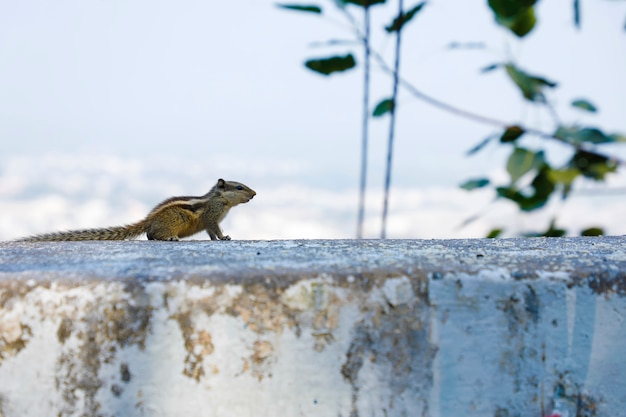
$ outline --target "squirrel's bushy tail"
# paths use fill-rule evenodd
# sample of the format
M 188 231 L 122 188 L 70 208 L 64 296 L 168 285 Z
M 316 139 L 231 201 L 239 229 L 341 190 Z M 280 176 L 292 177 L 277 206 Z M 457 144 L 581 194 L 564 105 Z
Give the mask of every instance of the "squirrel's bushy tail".
M 42 234 L 28 237 L 16 240 L 19 242 L 37 242 L 60 241 L 76 241 L 99 240 L 121 240 L 134 239 L 147 231 L 147 223 L 142 221 L 131 225 L 104 228 L 79 230 Z

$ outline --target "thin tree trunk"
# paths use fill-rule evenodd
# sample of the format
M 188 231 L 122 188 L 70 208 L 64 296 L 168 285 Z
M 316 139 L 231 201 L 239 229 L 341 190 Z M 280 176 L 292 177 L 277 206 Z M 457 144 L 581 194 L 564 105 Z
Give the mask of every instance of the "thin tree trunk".
M 396 118 L 397 100 L 399 80 L 400 58 L 402 24 L 400 27 L 396 33 L 395 58 L 393 80 L 392 105 L 391 109 L 387 153 L 385 181 L 384 188 L 384 195 L 381 232 L 381 239 L 386 239 L 387 231 L 387 223 L 392 167 L 393 150 L 395 131 Z M 398 15 L 400 19 L 403 14 L 403 0 L 399 0 L 399 11 Z
M 364 8 L 364 62 L 364 83 L 362 133 L 361 160 L 360 185 L 358 209 L 357 230 L 357 239 L 363 239 L 363 229 L 365 206 L 365 199 L 367 179 L 368 145 L 369 109 L 370 66 L 370 18 L 369 5 Z

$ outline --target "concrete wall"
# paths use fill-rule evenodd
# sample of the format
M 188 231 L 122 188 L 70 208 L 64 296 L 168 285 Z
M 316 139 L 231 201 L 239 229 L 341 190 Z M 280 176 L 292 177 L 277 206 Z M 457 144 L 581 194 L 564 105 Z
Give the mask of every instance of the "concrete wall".
M 0 417 L 85 416 L 316 416 L 542 417 L 556 410 L 575 416 L 626 416 L 626 238 L 577 238 L 555 239 L 416 241 L 136 242 L 0 243 Z

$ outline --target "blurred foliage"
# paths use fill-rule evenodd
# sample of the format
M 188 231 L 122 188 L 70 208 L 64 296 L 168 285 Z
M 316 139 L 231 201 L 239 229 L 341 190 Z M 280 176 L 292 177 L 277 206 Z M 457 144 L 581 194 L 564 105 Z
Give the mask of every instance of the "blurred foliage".
M 336 0 L 337 4 L 341 6 L 346 6 L 344 5 L 350 4 L 363 7 L 367 7 L 372 6 L 378 4 L 382 4 L 386 2 L 386 0 Z
M 372 113 L 373 117 L 379 117 L 384 115 L 387 113 L 391 112 L 394 108 L 395 104 L 393 99 L 384 99 L 378 103 Z
M 397 32 L 401 30 L 405 24 L 406 24 L 415 17 L 416 14 L 419 13 L 426 4 L 426 2 L 422 2 L 405 12 L 401 13 L 400 15 L 395 18 L 391 24 L 385 27 L 387 33 Z
M 280 8 L 297 11 L 314 13 L 319 14 L 323 13 L 322 12 L 322 8 L 318 6 L 314 5 L 308 5 L 286 4 L 277 4 L 276 6 Z
M 506 128 L 506 129 L 503 133 L 500 138 L 500 142 L 503 143 L 513 142 L 515 141 L 525 133 L 524 129 L 517 125 L 513 125 L 515 126 L 510 126 Z
M 536 19 L 534 7 L 536 0 L 489 0 L 488 4 L 494 13 L 496 22 L 500 25 L 508 29 L 517 36 L 521 38 L 528 34 L 534 27 L 536 23 Z
M 547 87 L 553 88 L 557 86 L 557 84 L 542 77 L 531 75 L 521 70 L 514 65 L 509 63 L 504 66 L 508 75 L 521 91 L 523 95 L 527 100 L 539 102 L 545 102 L 544 88 Z
M 578 99 L 571 102 L 572 106 L 592 113 L 595 113 L 599 110 L 592 103 L 584 99 Z
M 336 56 L 325 58 L 307 60 L 304 65 L 311 70 L 324 75 L 329 75 L 335 72 L 342 72 L 354 68 L 356 65 L 356 61 L 352 53 L 344 56 Z
M 623 162 L 611 157 L 600 149 L 601 145 L 626 143 L 626 136 L 619 133 L 607 133 L 600 127 L 562 123 L 558 117 L 548 98 L 550 91 L 558 88 L 558 83 L 546 77 L 521 68 L 516 62 L 509 61 L 493 63 L 482 68 L 481 72 L 488 73 L 498 70 L 502 70 L 524 99 L 535 106 L 542 107 L 552 116 L 556 127 L 553 131 L 541 131 L 518 123 L 511 124 L 464 111 L 432 98 L 426 100 L 431 104 L 468 118 L 498 126 L 499 131 L 489 136 L 467 151 L 467 155 L 474 155 L 493 142 L 512 147 L 505 165 L 509 178 L 508 184 L 497 184 L 486 178 L 468 179 L 459 186 L 468 191 L 492 187 L 497 197 L 512 202 L 521 212 L 531 212 L 545 207 L 554 195 L 566 201 L 577 183 L 586 179 L 598 182 L 605 181 L 608 174 L 615 173 Z M 517 38 L 521 39 L 533 31 L 537 23 L 536 8 L 538 0 L 488 0 L 487 4 L 493 15 L 496 23 Z M 327 75 L 356 68 L 357 64 L 351 51 L 348 55 L 311 59 L 306 61 L 305 66 L 316 73 Z M 370 6 L 389 3 L 384 0 L 334 0 L 334 4 L 348 17 L 357 42 L 370 48 L 368 36 L 363 35 L 349 9 L 355 7 L 368 11 Z M 523 144 L 527 137 L 560 143 L 570 155 L 566 162 L 556 166 L 551 165 L 544 149 L 533 149 Z M 424 10 L 428 2 L 420 2 L 405 11 L 401 10 L 391 22 L 383 28 L 386 34 L 398 32 Z M 375 117 L 382 117 L 393 112 L 397 103 L 394 96 L 380 100 L 371 113 Z M 524 236 L 560 237 L 567 234 L 566 230 L 557 226 L 554 218 L 544 232 L 523 233 Z M 592 115 L 598 112 L 598 107 L 587 98 L 575 98 L 570 102 L 573 108 Z M 277 4 L 283 9 L 312 14 L 322 14 L 322 8 L 316 5 Z M 453 42 L 448 44 L 448 49 L 484 49 L 484 42 Z M 580 0 L 573 0 L 573 23 L 576 28 L 581 28 Z M 580 232 L 582 236 L 597 236 L 605 233 L 601 227 L 591 227 Z M 424 94 L 403 79 L 403 86 L 417 98 L 426 99 Z M 320 45 L 354 45 L 354 41 L 337 41 L 331 40 Z M 500 237 L 504 232 L 505 228 L 498 228 L 489 232 L 488 238 Z M 395 75 L 383 61 L 381 56 L 377 55 L 379 64 L 388 73 Z
M 602 228 L 596 227 L 591 227 L 581 231 L 581 236 L 599 236 L 604 235 L 604 232 Z
M 532 75 L 522 70 L 512 63 L 503 64 L 497 63 L 488 66 L 480 70 L 484 73 L 490 72 L 499 68 L 504 68 L 509 77 L 520 90 L 524 98 L 530 101 L 539 102 L 544 102 L 545 100 L 544 90 L 546 87 L 553 88 L 558 84 L 540 76 Z
M 490 180 L 486 178 L 481 178 L 477 179 L 474 179 L 468 180 L 462 184 L 461 183 L 460 188 L 470 191 L 478 188 L 482 188 L 490 184 Z
M 496 238 L 500 236 L 503 232 L 503 229 L 497 228 L 496 229 L 492 229 L 487 235 L 486 237 L 489 238 Z

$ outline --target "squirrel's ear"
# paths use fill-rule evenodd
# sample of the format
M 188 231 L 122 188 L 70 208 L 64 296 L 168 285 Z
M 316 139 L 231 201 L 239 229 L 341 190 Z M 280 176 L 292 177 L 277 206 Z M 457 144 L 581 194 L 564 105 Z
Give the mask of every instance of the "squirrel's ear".
M 218 188 L 224 188 L 225 186 L 225 182 L 224 180 L 220 178 L 217 183 Z

